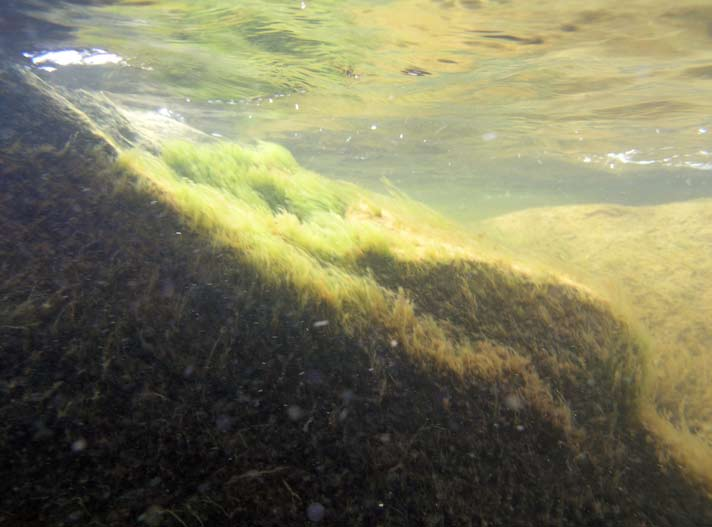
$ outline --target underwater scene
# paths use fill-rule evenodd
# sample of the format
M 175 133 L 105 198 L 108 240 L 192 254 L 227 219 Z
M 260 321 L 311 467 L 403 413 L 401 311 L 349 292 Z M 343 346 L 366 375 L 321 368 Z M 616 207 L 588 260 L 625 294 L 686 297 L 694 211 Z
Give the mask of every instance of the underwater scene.
M 350 0 L 3 0 L 0 4 L 0 526 L 192 527 L 231 526 L 712 526 L 712 5 L 703 1 Z

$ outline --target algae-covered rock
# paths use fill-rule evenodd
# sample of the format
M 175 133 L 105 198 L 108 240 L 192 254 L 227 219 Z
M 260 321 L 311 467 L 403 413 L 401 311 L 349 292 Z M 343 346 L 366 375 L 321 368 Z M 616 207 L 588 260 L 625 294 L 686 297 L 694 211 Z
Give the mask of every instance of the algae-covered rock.
M 0 299 L 0 454 L 2 458 L 0 519 L 14 525 L 300 525 L 314 520 L 333 525 L 684 525 L 710 521 L 709 499 L 674 466 L 662 467 L 639 417 L 647 347 L 608 305 L 574 284 L 552 276 L 528 272 L 484 250 L 427 209 L 400 196 L 379 196 L 305 170 L 280 146 L 265 144 L 253 146 L 205 142 L 163 142 L 147 137 L 130 113 L 84 94 L 61 92 L 20 70 L 4 69 L 0 75 L 0 95 L 4 126 L 0 154 Z M 90 118 L 97 104 L 102 107 L 102 119 Z
M 487 221 L 482 227 L 505 250 L 545 262 L 550 266 L 575 274 L 580 281 L 590 284 L 620 305 L 646 328 L 652 342 L 649 360 L 649 378 L 645 389 L 643 414 L 646 427 L 659 437 L 663 447 L 707 488 L 712 489 L 712 340 L 712 223 L 712 200 L 702 199 L 649 207 L 627 207 L 604 204 L 536 209 L 504 216 Z

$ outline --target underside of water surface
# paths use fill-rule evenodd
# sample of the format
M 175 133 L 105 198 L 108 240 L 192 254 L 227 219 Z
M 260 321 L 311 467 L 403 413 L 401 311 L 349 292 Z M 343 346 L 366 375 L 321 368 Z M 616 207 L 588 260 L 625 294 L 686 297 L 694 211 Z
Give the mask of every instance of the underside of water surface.
M 177 0 L 49 3 L 10 1 L 0 16 L 0 48 L 8 52 L 0 67 L 0 420 L 0 523 L 11 525 L 394 525 L 704 525 L 712 523 L 712 189 L 709 143 L 712 9 L 690 0 L 674 6 L 643 0 L 617 5 L 608 0 L 579 5 L 556 2 L 395 0 L 242 2 Z

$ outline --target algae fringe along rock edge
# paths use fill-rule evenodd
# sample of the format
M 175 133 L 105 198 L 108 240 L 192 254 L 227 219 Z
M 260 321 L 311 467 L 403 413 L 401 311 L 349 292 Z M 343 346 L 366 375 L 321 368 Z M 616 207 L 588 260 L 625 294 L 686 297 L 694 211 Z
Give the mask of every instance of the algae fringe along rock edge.
M 339 326 L 352 335 L 362 334 L 375 324 L 382 326 L 403 350 L 432 368 L 451 370 L 463 378 L 495 380 L 504 375 L 521 375 L 521 398 L 574 438 L 584 435 L 572 418 L 570 402 L 577 399 L 585 408 L 585 385 L 606 386 L 606 393 L 617 395 L 608 415 L 600 411 L 595 419 L 613 420 L 633 418 L 642 372 L 640 347 L 625 325 L 603 315 L 605 307 L 567 286 L 536 281 L 503 265 L 478 261 L 475 250 L 448 233 L 445 222 L 424 207 L 402 199 L 373 195 L 346 183 L 329 180 L 300 167 L 286 149 L 265 142 L 252 149 L 233 144 L 196 145 L 180 142 L 165 145 L 160 158 L 137 150 L 121 155 L 121 165 L 140 177 L 138 183 L 173 207 L 199 230 L 209 233 L 216 242 L 232 247 L 269 282 L 277 286 L 293 288 L 305 303 L 324 303 L 337 313 Z M 540 360 L 561 361 L 578 372 L 569 379 L 548 379 L 554 370 Z M 530 335 L 534 323 L 556 338 Z M 593 420 L 595 411 L 574 409 Z M 588 363 L 585 369 L 575 363 L 583 359 Z M 451 298 L 437 298 L 446 290 Z M 564 394 L 563 402 L 552 394 Z M 563 343 L 572 349 L 560 351 Z M 436 282 L 442 291 L 431 289 Z M 587 329 L 593 323 L 598 331 Z

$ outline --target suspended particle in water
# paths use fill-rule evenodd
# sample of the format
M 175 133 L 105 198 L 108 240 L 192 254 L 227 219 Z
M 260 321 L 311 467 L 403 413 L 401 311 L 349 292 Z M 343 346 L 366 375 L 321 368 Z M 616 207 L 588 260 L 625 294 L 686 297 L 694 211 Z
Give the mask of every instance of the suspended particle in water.
M 307 508 L 307 516 L 310 521 L 315 522 L 319 522 L 323 520 L 325 516 L 325 508 L 320 502 L 315 502 L 310 504 Z
M 163 510 L 160 506 L 156 505 L 150 505 L 138 518 L 138 522 L 142 524 L 148 525 L 150 527 L 155 527 L 159 526 L 162 522 Z
M 318 370 L 314 369 L 306 370 L 305 380 L 308 384 L 313 385 L 319 385 L 324 382 L 324 378 L 322 373 Z
M 233 424 L 233 419 L 229 416 L 225 415 L 221 415 L 217 417 L 215 422 L 216 428 L 221 432 L 227 432 L 231 429 Z
M 327 326 L 329 323 L 329 321 L 327 320 L 320 320 L 315 322 L 314 321 L 313 327 L 315 328 L 319 328 Z
M 345 389 L 341 394 L 341 398 L 344 404 L 349 404 L 354 399 L 355 395 L 353 391 L 349 389 Z
M 303 417 L 304 411 L 297 405 L 290 405 L 287 410 L 287 414 L 290 420 L 297 421 Z
M 79 522 L 81 520 L 83 513 L 81 510 L 75 510 L 67 516 L 67 522 L 71 524 L 75 524 Z
M 86 449 L 87 447 L 87 441 L 83 438 L 79 438 L 73 442 L 71 446 L 71 450 L 76 453 L 80 452 Z
M 510 394 L 505 397 L 504 402 L 507 408 L 514 411 L 518 411 L 523 409 L 524 405 L 523 401 L 518 395 L 514 394 Z

